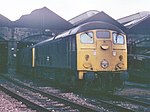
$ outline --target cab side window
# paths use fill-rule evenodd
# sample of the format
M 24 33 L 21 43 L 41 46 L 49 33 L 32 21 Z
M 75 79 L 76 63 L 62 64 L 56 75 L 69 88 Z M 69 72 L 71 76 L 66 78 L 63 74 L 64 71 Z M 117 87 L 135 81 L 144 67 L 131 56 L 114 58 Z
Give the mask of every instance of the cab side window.
M 90 44 L 94 43 L 94 36 L 93 32 L 85 32 L 80 35 L 80 39 L 81 43 L 86 44 Z
M 113 40 L 114 44 L 124 44 L 124 36 L 120 34 L 114 33 L 113 34 Z

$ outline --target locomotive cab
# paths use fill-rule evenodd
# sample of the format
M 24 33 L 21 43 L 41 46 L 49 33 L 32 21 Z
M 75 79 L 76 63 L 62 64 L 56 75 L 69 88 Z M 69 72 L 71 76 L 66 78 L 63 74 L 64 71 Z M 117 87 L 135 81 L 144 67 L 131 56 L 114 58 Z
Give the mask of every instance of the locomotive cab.
M 97 29 L 95 30 L 91 30 L 77 34 L 77 58 L 77 62 L 78 78 L 80 79 L 84 79 L 93 80 L 93 81 L 99 77 L 101 77 L 102 74 L 110 74 L 106 76 L 108 77 L 112 77 L 112 73 L 115 73 L 114 77 L 117 73 L 119 78 L 119 79 L 125 76 L 120 74 L 124 72 L 127 70 L 127 55 L 126 38 L 125 34 L 110 30 Z M 106 79 L 107 80 L 111 78 Z

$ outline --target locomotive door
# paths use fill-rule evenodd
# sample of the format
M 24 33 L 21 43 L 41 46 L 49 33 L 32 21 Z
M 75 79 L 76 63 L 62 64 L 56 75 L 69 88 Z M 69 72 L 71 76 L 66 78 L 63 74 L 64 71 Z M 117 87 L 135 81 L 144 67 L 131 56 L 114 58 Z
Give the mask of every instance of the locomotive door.
M 113 45 L 112 43 L 113 53 L 113 59 L 115 62 L 117 66 L 116 65 L 116 70 L 123 70 L 127 69 L 127 62 L 126 64 L 127 60 L 127 51 L 126 40 L 126 36 L 123 34 L 118 33 L 114 32 L 112 34 L 112 41 Z
M 92 31 L 87 31 L 89 32 L 85 32 L 78 34 L 77 35 L 76 42 L 77 40 L 77 70 L 82 71 L 96 71 L 95 66 L 95 56 L 93 55 L 93 51 L 97 50 L 96 49 L 96 45 L 94 41 L 94 32 Z

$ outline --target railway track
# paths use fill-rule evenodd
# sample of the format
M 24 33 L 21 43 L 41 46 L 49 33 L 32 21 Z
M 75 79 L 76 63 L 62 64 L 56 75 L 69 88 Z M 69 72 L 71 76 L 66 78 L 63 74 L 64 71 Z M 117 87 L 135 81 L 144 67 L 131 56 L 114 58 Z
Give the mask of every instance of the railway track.
M 137 112 L 145 111 L 149 110 L 149 104 L 144 102 L 138 101 L 128 98 L 124 98 L 120 96 L 114 96 L 108 95 L 110 96 L 106 98 L 93 100 L 94 99 L 88 99 L 85 101 L 89 103 L 89 105 L 87 105 L 72 101 L 71 100 L 61 96 L 54 93 L 45 92 L 45 90 L 40 90 L 39 88 L 31 87 L 28 85 L 24 85 L 24 84 L 12 79 L 8 77 L 4 77 L 6 78 L 13 83 L 14 83 L 20 87 L 23 88 L 27 89 L 36 93 L 36 94 L 39 93 L 38 95 L 49 98 L 45 100 L 47 101 L 45 102 L 44 103 L 41 107 L 31 106 L 31 104 L 30 103 L 30 107 L 34 107 L 33 109 L 38 108 L 36 109 L 41 110 L 45 107 L 50 107 L 45 105 L 48 101 L 46 100 L 51 99 L 53 99 L 53 103 L 58 106 L 54 107 L 48 108 L 46 108 L 48 112 L 49 111 L 69 111 L 73 112 L 84 111 L 93 111 L 100 112 L 98 111 L 106 112 L 104 111 L 110 112 L 108 111 L 117 112 Z M 44 100 L 43 98 L 41 101 L 43 102 Z M 39 106 L 39 104 L 35 104 L 38 106 Z M 44 110 L 42 111 L 46 112 L 46 110 Z M 140 107 L 140 111 L 139 109 L 138 107 Z M 25 93 L 24 91 L 23 93 Z M 40 101 L 40 99 L 38 100 Z M 29 104 L 28 102 L 27 104 Z M 31 96 L 31 93 L 30 94 Z M 55 101 L 56 100 L 58 101 Z M 60 103 L 57 103 L 58 102 Z
M 117 110 L 119 112 L 149 112 L 150 110 L 150 103 L 145 102 L 141 101 L 135 99 L 122 96 L 109 94 L 107 95 L 106 95 L 103 97 L 96 99 L 93 101 L 88 101 L 92 104 L 98 105 L 102 105 L 103 104 L 104 106 L 109 104 L 110 106 L 109 108 L 113 110 Z
M 81 105 L 80 103 L 72 102 L 72 101 L 65 98 L 61 97 L 56 94 L 43 92 L 43 91 L 23 84 L 16 81 L 5 76 L 2 76 L 11 82 L 7 83 L 7 85 L 1 85 L 1 87 L 0 88 L 8 94 L 9 94 L 26 104 L 31 108 L 38 110 L 40 110 L 39 112 L 59 111 L 75 112 L 84 111 L 92 111 L 90 112 L 100 111 L 100 109 L 92 107 L 93 106 Z M 24 94 L 22 95 L 18 95 L 18 93 L 20 94 Z M 38 97 L 35 97 L 36 96 Z M 38 103 L 35 103 L 36 102 Z M 49 105 L 46 105 L 47 104 Z
M 150 103 L 138 100 L 131 98 L 118 95 L 113 95 L 112 97 L 116 99 L 120 99 L 121 100 L 126 101 L 140 105 L 147 107 L 149 107 L 150 109 Z
M 35 103 L 29 100 L 28 100 L 25 98 L 19 95 L 5 87 L 1 85 L 0 84 L 0 89 L 3 91 L 16 99 L 18 99 L 18 100 L 23 102 L 24 104 L 30 108 L 41 111 L 41 112 L 45 112 L 43 111 L 48 112 L 48 110 L 47 109 L 42 107 Z

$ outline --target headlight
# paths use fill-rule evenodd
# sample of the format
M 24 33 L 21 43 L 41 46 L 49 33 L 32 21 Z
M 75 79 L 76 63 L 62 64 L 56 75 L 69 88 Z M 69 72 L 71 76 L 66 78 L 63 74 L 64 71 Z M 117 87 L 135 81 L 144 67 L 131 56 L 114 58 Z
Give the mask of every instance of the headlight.
M 101 66 L 102 68 L 106 69 L 109 65 L 108 61 L 104 59 L 104 60 L 101 61 Z

